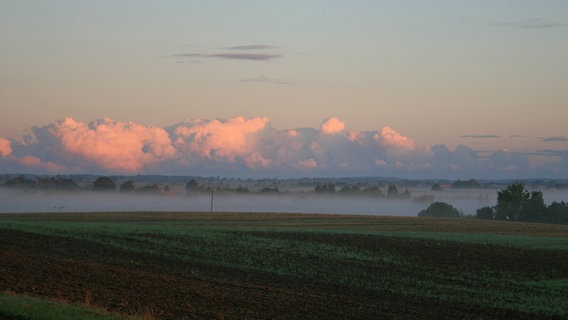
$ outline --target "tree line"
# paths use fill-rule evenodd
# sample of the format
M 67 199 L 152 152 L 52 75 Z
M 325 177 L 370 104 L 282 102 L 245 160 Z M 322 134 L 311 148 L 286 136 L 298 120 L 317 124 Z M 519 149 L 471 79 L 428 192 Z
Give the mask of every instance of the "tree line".
M 543 195 L 541 191 L 528 191 L 523 183 L 513 183 L 497 192 L 497 204 L 492 207 L 488 206 L 480 208 L 476 212 L 475 218 L 479 219 L 488 220 L 514 221 L 562 224 L 568 224 L 568 203 L 563 201 L 559 202 L 554 201 L 551 205 L 546 206 Z M 463 217 L 463 213 L 449 204 L 442 202 L 434 202 L 427 208 L 418 213 L 418 217 L 431 217 L 454 218 Z
M 484 207 L 477 210 L 475 217 L 479 219 L 494 220 L 534 222 L 568 224 L 568 203 L 563 201 L 559 202 L 554 201 L 551 205 L 546 206 L 543 195 L 541 191 L 533 191 L 529 192 L 522 183 L 513 183 L 498 192 L 497 205 L 493 207 Z

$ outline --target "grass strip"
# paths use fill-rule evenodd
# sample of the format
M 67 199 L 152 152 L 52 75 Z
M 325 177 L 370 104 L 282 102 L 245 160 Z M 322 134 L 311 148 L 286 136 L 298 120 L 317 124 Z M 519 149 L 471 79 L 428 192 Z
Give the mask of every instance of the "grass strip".
M 110 314 L 100 310 L 91 309 L 80 306 L 68 304 L 64 302 L 57 302 L 40 299 L 22 295 L 6 294 L 0 294 L 0 315 L 9 319 L 36 320 L 122 320 L 133 319 Z

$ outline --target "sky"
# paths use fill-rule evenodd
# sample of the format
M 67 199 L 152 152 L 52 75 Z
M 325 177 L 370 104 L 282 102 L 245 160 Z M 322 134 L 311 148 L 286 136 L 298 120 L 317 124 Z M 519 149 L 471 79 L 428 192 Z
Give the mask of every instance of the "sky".
M 277 1 L 273 0 L 175 1 L 35 1 L 0 1 L 0 173 L 59 173 L 173 174 L 260 177 L 373 175 L 415 178 L 568 178 L 568 2 L 564 0 L 433 0 Z

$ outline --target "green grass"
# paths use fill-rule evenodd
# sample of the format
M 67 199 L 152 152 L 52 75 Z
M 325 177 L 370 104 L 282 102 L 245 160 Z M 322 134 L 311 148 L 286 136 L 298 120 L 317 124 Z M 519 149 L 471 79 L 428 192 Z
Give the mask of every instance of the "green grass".
M 5 294 L 0 294 L 0 315 L 6 316 L 12 318 L 26 320 L 75 320 L 79 319 L 86 320 L 127 320 L 128 318 L 115 316 L 99 310 L 89 309 L 89 307 L 73 305 L 62 302 L 49 301 L 45 300 L 21 295 Z

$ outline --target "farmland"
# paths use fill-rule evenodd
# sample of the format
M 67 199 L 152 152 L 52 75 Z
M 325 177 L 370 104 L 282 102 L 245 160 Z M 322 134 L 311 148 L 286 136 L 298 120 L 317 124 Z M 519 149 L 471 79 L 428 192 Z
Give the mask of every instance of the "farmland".
M 0 214 L 0 293 L 40 297 L 64 303 L 92 307 L 119 315 L 150 319 L 371 319 L 564 319 L 568 314 L 568 226 L 457 219 L 456 220 L 344 215 L 257 213 L 235 213 L 130 212 L 129 213 Z M 0 319 L 22 319 L 0 308 Z

